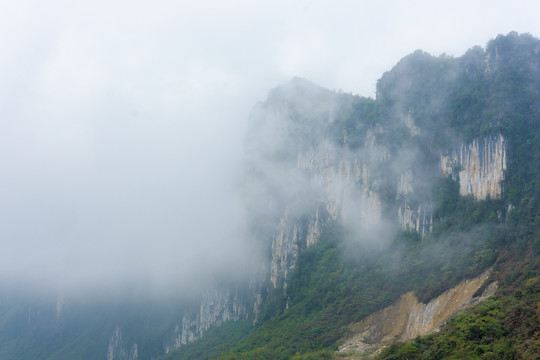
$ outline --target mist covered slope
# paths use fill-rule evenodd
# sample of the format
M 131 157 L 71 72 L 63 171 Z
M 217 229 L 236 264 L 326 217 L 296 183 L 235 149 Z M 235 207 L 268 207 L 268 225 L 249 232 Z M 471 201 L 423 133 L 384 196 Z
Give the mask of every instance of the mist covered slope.
M 245 176 L 240 188 L 247 214 L 246 229 L 253 247 L 250 252 L 260 265 L 241 278 L 226 282 L 218 276 L 214 288 L 156 299 L 139 296 L 138 291 L 73 296 L 52 290 L 28 293 L 6 283 L 0 302 L 0 358 L 87 359 L 288 359 L 331 358 L 355 328 L 351 325 L 391 305 L 411 290 L 418 301 L 427 303 L 465 280 L 490 272 L 488 283 L 498 282 L 496 294 L 459 316 L 438 334 L 389 347 L 380 356 L 390 359 L 421 358 L 534 358 L 539 349 L 540 246 L 540 41 L 528 34 L 511 33 L 491 40 L 485 48 L 475 47 L 460 57 L 434 56 L 418 50 L 404 58 L 378 80 L 376 99 L 327 90 L 299 77 L 272 90 L 265 101 L 254 106 L 245 143 Z
M 540 224 L 538 184 L 540 165 L 540 41 L 527 34 L 510 33 L 490 41 L 485 48 L 475 47 L 459 58 L 444 56 L 435 57 L 419 50 L 406 57 L 378 80 L 376 99 L 327 90 L 300 78 L 271 91 L 267 100 L 255 106 L 246 143 L 247 183 L 246 188 L 253 238 L 268 246 L 268 262 L 255 307 L 254 326 L 242 340 L 230 340 L 236 323 L 229 323 L 226 333 L 213 332 L 199 341 L 172 352 L 166 358 L 280 359 L 299 358 L 330 358 L 355 328 L 350 325 L 397 301 L 404 294 L 412 290 L 419 301 L 426 303 L 463 281 L 477 276 L 492 268 L 487 284 L 499 284 L 496 294 L 455 319 L 436 336 L 389 348 L 381 356 L 388 359 L 465 357 L 470 358 L 534 358 L 538 352 Z

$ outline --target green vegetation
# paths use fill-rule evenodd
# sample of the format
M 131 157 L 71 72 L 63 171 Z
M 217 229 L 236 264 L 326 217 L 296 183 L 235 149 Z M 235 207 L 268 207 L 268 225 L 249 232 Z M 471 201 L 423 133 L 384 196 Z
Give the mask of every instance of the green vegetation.
M 394 344 L 383 350 L 378 359 L 392 360 L 413 359 L 540 359 L 540 259 L 529 256 L 525 259 L 516 259 L 510 260 L 499 267 L 502 289 L 495 297 L 483 302 L 452 319 L 440 333 L 423 337 L 419 337 L 406 343 Z
M 504 236 L 497 251 L 489 256 L 498 256 L 500 260 L 499 275 L 502 289 L 495 298 L 477 306 L 457 317 L 439 334 L 417 339 L 404 344 L 391 346 L 381 355 L 381 359 L 511 359 L 520 358 L 535 359 L 540 358 L 540 326 L 539 319 L 540 289 L 537 285 L 540 272 L 539 192 L 540 166 L 539 96 L 540 88 L 538 61 L 532 53 L 538 46 L 538 41 L 530 36 L 512 33 L 505 37 L 501 36 L 488 45 L 487 52 L 498 53 L 499 61 L 493 66 L 491 75 L 477 74 L 455 94 L 453 105 L 453 126 L 462 128 L 465 139 L 498 131 L 503 132 L 510 142 L 512 159 L 509 167 L 505 193 L 501 202 L 490 200 L 491 206 L 471 212 L 463 205 L 472 199 L 456 197 L 456 189 L 449 184 L 439 189 L 443 194 L 439 217 L 444 225 L 441 229 L 469 226 L 474 222 L 478 211 L 488 215 L 489 221 L 504 213 L 503 206 L 514 205 L 507 222 Z M 462 214 L 458 219 L 446 216 L 457 207 L 463 208 L 456 214 Z M 467 55 L 471 57 L 479 53 L 477 49 Z
M 189 359 L 193 360 L 213 358 L 217 356 L 222 352 L 226 351 L 230 348 L 229 344 L 233 344 L 238 342 L 249 333 L 252 331 L 252 323 L 249 321 L 239 321 L 237 322 L 227 322 L 219 326 L 210 329 L 203 338 L 198 341 L 182 346 L 177 350 L 160 358 L 164 360 L 175 359 Z
M 318 243 L 301 253 L 287 290 L 287 295 L 281 290 L 267 295 L 260 320 L 253 332 L 237 342 L 224 342 L 236 345 L 221 349 L 220 359 L 277 359 L 306 358 L 323 359 L 335 350 L 336 342 L 348 332 L 348 323 L 360 320 L 367 315 L 390 304 L 406 291 L 415 290 L 420 299 L 426 301 L 438 295 L 464 278 L 475 276 L 493 264 L 501 250 L 509 240 L 508 230 L 490 214 L 500 205 L 497 201 L 489 200 L 477 202 L 458 197 L 452 211 L 447 209 L 447 217 L 435 227 L 434 235 L 421 239 L 416 232 L 404 232 L 399 235 L 389 249 L 368 249 L 352 239 L 345 229 L 335 222 L 327 226 Z M 167 359 L 202 358 L 215 353 L 216 345 L 208 347 L 205 342 L 215 338 L 209 333 L 203 340 L 190 345 L 180 352 L 171 354 Z M 480 214 L 467 226 L 461 227 L 459 222 L 449 220 L 462 215 L 463 210 L 468 214 Z M 180 354 L 193 354 L 186 349 L 197 349 L 203 356 L 181 356 Z M 474 227 L 476 223 L 485 223 L 492 220 L 492 226 Z M 449 229 L 456 229 L 460 231 L 452 234 Z M 453 186 L 449 181 L 445 184 Z
M 221 359 L 289 359 L 296 354 L 304 354 L 323 349 L 333 349 L 337 341 L 348 332 L 348 323 L 360 320 L 369 314 L 390 304 L 406 291 L 415 290 L 420 298 L 426 301 L 438 295 L 464 278 L 477 275 L 495 261 L 499 247 L 505 239 L 497 238 L 500 228 L 494 227 L 459 235 L 449 235 L 421 240 L 416 232 L 402 233 L 389 248 L 384 250 L 369 250 L 358 243 L 354 243 L 342 227 L 335 223 L 326 228 L 318 243 L 301 253 L 285 296 L 283 292 L 274 294 L 274 299 L 266 302 L 276 314 L 265 322 L 237 345 L 222 353 Z M 485 206 L 485 202 L 470 202 L 471 212 L 476 211 Z M 288 309 L 279 311 L 275 304 L 288 302 Z

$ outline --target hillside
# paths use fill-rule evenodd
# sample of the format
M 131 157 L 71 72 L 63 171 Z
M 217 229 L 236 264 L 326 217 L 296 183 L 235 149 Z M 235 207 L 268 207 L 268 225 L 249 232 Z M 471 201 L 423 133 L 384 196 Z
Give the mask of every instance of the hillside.
M 37 295 L 10 284 L 2 284 L 4 296 L 0 300 L 0 358 L 85 359 L 312 359 L 359 358 L 389 345 L 376 356 L 382 359 L 504 358 L 513 359 L 535 359 L 540 349 L 540 41 L 529 34 L 512 33 L 496 37 L 484 47 L 474 47 L 460 57 L 434 56 L 419 50 L 404 58 L 378 80 L 375 99 L 328 90 L 298 77 L 276 88 L 251 113 L 245 144 L 245 175 L 240 187 L 247 214 L 246 225 L 250 240 L 264 255 L 259 271 L 234 281 L 216 280 L 216 286 L 188 296 L 157 300 L 134 296 L 127 299 L 112 293 L 103 298 L 70 297 L 52 289 Z M 418 323 L 432 321 L 434 309 L 447 314 L 428 326 L 411 326 L 414 312 Z
M 209 353 L 224 359 L 254 359 L 329 358 L 354 331 L 353 324 L 394 303 L 405 293 L 412 291 L 420 302 L 426 304 L 461 282 L 478 276 L 488 268 L 494 269 L 489 282 L 500 284 L 493 299 L 508 299 L 498 305 L 499 319 L 516 316 L 506 313 L 518 306 L 507 298 L 517 288 L 529 294 L 527 307 L 540 300 L 536 283 L 538 275 L 538 195 L 540 95 L 540 42 L 531 36 L 512 33 L 492 40 L 485 48 L 475 47 L 459 58 L 437 57 L 418 51 L 404 58 L 378 81 L 376 100 L 323 89 L 300 78 L 271 91 L 267 100 L 254 109 L 247 139 L 248 187 L 254 239 L 267 242 L 270 258 L 255 309 L 254 328 L 242 341 L 211 347 Z M 538 323 L 534 321 L 515 333 L 513 327 L 499 332 L 488 344 L 508 343 L 514 358 L 530 358 L 531 350 L 517 344 L 535 342 L 539 332 Z M 417 343 L 383 353 L 384 358 L 402 358 L 423 352 Z M 171 354 L 168 358 L 192 358 L 194 344 Z M 492 356 L 498 348 L 494 345 L 474 353 L 478 358 Z M 473 313 L 495 300 L 471 307 Z M 443 352 L 438 358 L 457 355 Z M 201 341 L 199 350 L 207 346 Z

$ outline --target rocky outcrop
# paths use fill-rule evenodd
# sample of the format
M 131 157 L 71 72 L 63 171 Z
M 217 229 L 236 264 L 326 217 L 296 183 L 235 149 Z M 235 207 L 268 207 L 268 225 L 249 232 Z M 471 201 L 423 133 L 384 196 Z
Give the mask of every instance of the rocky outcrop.
M 240 295 L 238 289 L 233 290 L 229 289 L 220 290 L 216 289 L 206 290 L 200 301 L 200 307 L 198 312 L 188 312 L 184 314 L 181 321 L 175 328 L 173 338 L 165 348 L 166 353 L 176 349 L 199 338 L 209 329 L 214 326 L 217 326 L 227 321 L 232 321 L 247 320 L 249 316 L 246 306 L 246 299 Z
M 119 327 L 116 327 L 111 336 L 106 356 L 106 360 L 137 360 L 138 356 L 138 347 L 136 342 L 130 348 L 126 345 L 122 337 L 122 333 Z
M 272 238 L 272 249 L 270 265 L 270 282 L 274 288 L 282 286 L 285 290 L 290 272 L 294 269 L 299 252 L 302 247 L 310 247 L 316 243 L 325 224 L 331 219 L 340 219 L 355 223 L 362 227 L 369 228 L 381 220 L 382 204 L 376 189 L 376 183 L 371 176 L 368 165 L 352 153 L 339 151 L 326 144 L 316 149 L 312 148 L 297 155 L 296 168 L 308 174 L 306 187 L 316 188 L 317 206 L 307 209 L 297 209 L 295 214 L 290 214 L 289 208 L 285 210 L 275 234 Z M 377 154 L 385 158 L 385 154 L 377 148 Z
M 275 289 L 278 287 L 278 281 L 281 277 L 283 289 L 286 289 L 287 285 L 287 281 L 289 273 L 295 266 L 298 254 L 298 244 L 302 235 L 297 225 L 290 223 L 286 212 L 285 216 L 280 220 L 280 227 L 281 231 L 273 237 L 272 248 L 272 253 L 270 265 L 270 281 Z
M 412 116 L 412 109 L 409 109 L 409 111 L 407 115 L 404 119 L 404 123 L 407 128 L 408 129 L 411 136 L 416 136 L 420 135 L 420 130 L 415 124 L 414 120 Z
M 310 217 L 307 231 L 306 242 L 306 247 L 309 247 L 315 244 L 318 240 L 321 233 L 322 227 L 324 223 L 323 219 L 320 218 L 319 213 L 319 209 L 317 208 L 314 215 Z
M 451 176 L 460 183 L 460 196 L 473 195 L 475 199 L 482 200 L 488 197 L 495 198 L 500 198 L 502 192 L 507 163 L 506 141 L 502 135 L 492 137 L 478 138 L 467 144 L 462 144 L 445 154 L 441 155 L 440 166 L 444 176 Z M 402 230 L 412 229 L 416 231 L 422 236 L 428 234 L 433 227 L 432 206 L 429 200 L 414 200 L 414 193 L 415 179 L 413 169 L 408 169 L 398 177 L 396 196 L 398 202 L 397 217 Z
M 297 168 L 308 171 L 314 182 L 322 189 L 320 201 L 325 204 L 326 210 L 332 219 L 354 217 L 364 226 L 368 227 L 381 219 L 381 201 L 377 191 L 377 181 L 373 178 L 368 164 L 360 155 L 346 151 L 339 151 L 327 145 L 318 149 L 313 149 L 297 154 Z M 373 147 L 374 157 L 382 161 L 388 157 L 388 153 L 380 147 L 370 143 Z M 315 214 L 314 218 L 318 218 L 319 214 Z M 316 243 L 312 239 L 309 244 Z
M 398 220 L 401 226 L 402 230 L 415 230 L 422 236 L 424 236 L 431 232 L 433 226 L 432 209 L 430 205 L 422 202 L 414 204 L 408 201 L 404 200 L 398 209 Z
M 505 178 L 507 164 L 506 139 L 501 135 L 491 137 L 474 139 L 470 144 L 462 144 L 449 153 L 441 156 L 440 164 L 442 171 L 445 176 L 451 176 L 458 180 L 460 185 L 460 195 L 464 196 L 471 194 L 478 200 L 486 199 L 488 196 L 492 198 L 500 198 L 503 187 L 502 183 Z
M 339 151 L 326 144 L 316 149 L 312 148 L 297 155 L 296 168 L 307 174 L 306 187 L 315 188 L 316 199 L 315 203 L 320 205 L 309 208 L 302 208 L 291 215 L 290 209 L 285 209 L 275 233 L 272 238 L 272 250 L 269 268 L 270 282 L 274 288 L 282 286 L 286 288 L 289 274 L 295 267 L 300 248 L 313 246 L 317 241 L 325 224 L 331 219 L 340 219 L 355 223 L 362 227 L 369 228 L 380 222 L 382 210 L 382 203 L 376 190 L 377 184 L 371 175 L 368 165 L 353 153 Z M 381 149 L 377 148 L 375 153 L 383 158 L 387 156 Z
M 491 269 L 476 278 L 464 281 L 455 287 L 445 292 L 438 297 L 425 304 L 419 302 L 413 292 L 409 292 L 403 295 L 396 303 L 369 316 L 360 322 L 350 325 L 352 335 L 345 339 L 339 349 L 339 353 L 355 353 L 359 354 L 378 351 L 383 347 L 395 342 L 411 339 L 438 331 L 448 320 L 460 312 L 492 295 L 498 286 L 496 282 L 489 284 L 480 296 L 473 297 L 478 290 L 482 287 L 489 277 Z
M 408 168 L 404 173 L 400 174 L 399 178 L 398 179 L 397 189 L 396 193 L 398 198 L 401 196 L 407 195 L 413 193 L 413 185 L 414 175 L 412 169 Z
M 398 180 L 396 194 L 396 199 L 399 203 L 398 210 L 398 221 L 402 230 L 416 230 L 422 237 L 431 231 L 433 224 L 432 211 L 432 207 L 430 203 L 426 201 L 413 201 L 411 197 L 414 195 L 414 174 L 413 170 L 409 168 L 397 178 Z

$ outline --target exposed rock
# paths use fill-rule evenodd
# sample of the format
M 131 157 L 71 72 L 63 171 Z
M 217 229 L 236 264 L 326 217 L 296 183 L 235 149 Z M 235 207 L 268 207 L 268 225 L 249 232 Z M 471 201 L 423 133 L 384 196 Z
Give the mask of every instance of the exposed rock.
M 262 301 L 262 295 L 259 293 L 257 293 L 255 297 L 254 303 L 253 306 L 253 319 L 252 323 L 254 324 L 257 322 L 261 307 Z
M 397 185 L 396 198 L 400 203 L 398 210 L 398 221 L 403 231 L 404 230 L 416 230 L 422 237 L 432 231 L 431 230 L 433 225 L 432 210 L 431 204 L 425 201 L 420 202 L 411 200 L 410 198 L 414 193 L 414 172 L 409 168 L 399 176 Z
M 409 111 L 406 118 L 405 118 L 404 122 L 411 135 L 411 136 L 415 136 L 420 135 L 420 130 L 415 124 L 414 120 L 412 116 L 412 112 L 410 109 Z
M 308 232 L 306 238 L 306 247 L 309 247 L 313 245 L 318 241 L 322 228 L 323 223 L 319 217 L 319 209 L 317 208 L 314 216 L 311 217 L 308 226 Z
M 137 360 L 138 356 L 138 347 L 136 342 L 128 349 L 122 338 L 122 333 L 119 327 L 116 327 L 112 334 L 110 339 L 106 357 L 107 360 Z
M 428 234 L 431 230 L 433 226 L 432 209 L 429 204 L 423 203 L 413 204 L 405 200 L 404 200 L 398 210 L 398 220 L 401 226 L 402 230 L 414 229 L 422 236 Z
M 480 297 L 472 297 L 487 280 L 491 272 L 491 268 L 476 278 L 464 281 L 455 287 L 445 292 L 438 297 L 425 304 L 419 302 L 413 292 L 409 292 L 403 295 L 396 303 L 369 316 L 360 322 L 349 325 L 353 334 L 345 339 L 338 352 L 343 354 L 350 353 L 355 353 L 359 354 L 378 351 L 383 347 L 395 342 L 403 341 L 438 331 L 449 319 L 471 306 L 485 299 L 493 294 L 497 287 L 496 283 L 490 284 Z
M 413 192 L 413 180 L 414 178 L 412 169 L 408 168 L 404 173 L 400 174 L 399 179 L 398 177 L 397 192 L 397 197 L 401 196 L 402 195 L 406 195 Z
M 317 150 L 311 149 L 304 153 L 299 153 L 297 159 L 297 165 L 299 169 L 309 170 L 314 182 L 318 183 L 324 190 L 320 200 L 325 204 L 328 214 L 334 219 L 354 216 L 366 227 L 381 219 L 381 203 L 379 195 L 376 191 L 377 183 L 372 177 L 369 167 L 358 155 L 347 151 L 340 153 L 327 145 L 322 148 Z M 375 157 L 385 159 L 388 154 L 375 144 L 375 136 L 371 132 L 369 136 L 371 145 L 374 149 Z M 360 212 L 352 214 L 350 208 Z M 311 237 L 309 245 L 316 242 Z M 315 219 L 319 216 L 315 214 Z
M 299 152 L 297 156 L 297 167 L 300 169 L 308 169 L 319 172 L 327 168 L 334 162 L 335 154 L 331 149 L 332 148 L 327 148 L 326 151 L 322 151 L 319 149 L 316 150 L 312 148 L 304 152 Z
M 299 252 L 302 246 L 310 247 L 317 242 L 323 228 L 329 219 L 340 219 L 364 228 L 369 228 L 378 224 L 382 216 L 382 203 L 377 190 L 378 185 L 376 180 L 372 177 L 369 164 L 360 156 L 368 154 L 367 158 L 371 161 L 387 161 L 389 154 L 382 146 L 377 145 L 376 136 L 384 131 L 380 126 L 368 131 L 366 138 L 366 148 L 359 154 L 351 152 L 346 149 L 339 149 L 325 142 L 316 148 L 310 148 L 304 151 L 299 151 L 296 157 L 296 168 L 306 173 L 310 184 L 316 188 L 318 198 L 316 203 L 321 205 L 303 211 L 314 211 L 310 213 L 290 213 L 287 208 L 283 214 L 276 232 L 272 239 L 272 251 L 269 269 L 270 282 L 274 288 L 281 286 L 286 289 L 289 274 L 294 269 Z
M 505 177 L 507 163 L 506 146 L 506 141 L 502 135 L 493 137 L 489 137 L 477 139 L 468 144 L 462 144 L 446 155 L 442 155 L 440 163 L 442 171 L 445 176 L 452 176 L 459 180 L 460 188 L 460 195 L 464 196 L 471 194 L 478 200 L 486 199 L 489 195 L 492 198 L 500 198 L 502 191 L 502 183 Z
M 239 293 L 237 289 L 227 289 L 221 290 L 215 289 L 211 289 L 206 291 L 201 299 L 199 311 L 196 313 L 187 313 L 183 315 L 181 323 L 177 325 L 174 331 L 173 338 L 165 348 L 166 353 L 176 349 L 199 338 L 211 327 L 220 325 L 224 322 L 229 321 L 248 320 L 248 312 L 246 308 L 245 301 Z
M 280 222 L 280 227 L 281 231 L 273 238 L 272 247 L 272 253 L 270 265 L 270 281 L 275 289 L 278 287 L 278 281 L 281 276 L 283 282 L 283 287 L 286 288 L 289 273 L 295 266 L 298 255 L 298 242 L 301 236 L 301 235 L 296 224 L 291 224 L 286 213 Z
M 365 144 L 364 148 L 368 151 L 369 157 L 374 160 L 381 162 L 390 159 L 390 155 L 389 151 L 385 147 L 380 145 L 377 137 L 385 132 L 384 128 L 380 125 L 376 125 L 376 126 L 367 130 Z

